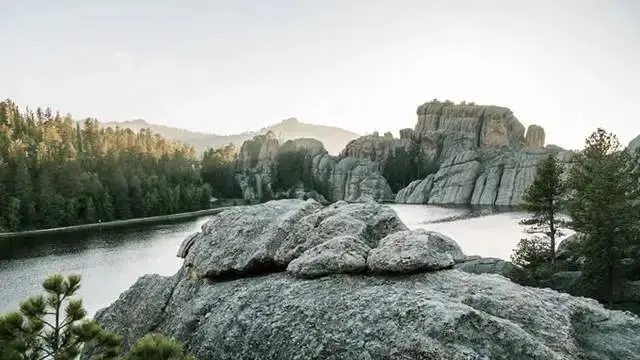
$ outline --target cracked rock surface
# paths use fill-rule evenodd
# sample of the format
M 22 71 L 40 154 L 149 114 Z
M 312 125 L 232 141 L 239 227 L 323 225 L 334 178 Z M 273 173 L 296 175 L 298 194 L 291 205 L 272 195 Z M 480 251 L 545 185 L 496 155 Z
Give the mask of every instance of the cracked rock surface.
M 407 230 L 390 208 L 374 203 L 353 204 L 339 203 L 323 208 L 312 201 L 284 200 L 222 212 L 211 219 L 199 234 L 190 237 L 180 253 L 186 258 L 183 266 L 174 276 L 144 275 L 111 305 L 97 313 L 96 320 L 108 329 L 122 334 L 126 348 L 149 331 L 157 331 L 183 342 L 186 348 L 200 359 L 466 359 L 640 359 L 640 318 L 625 312 L 607 310 L 593 300 L 574 297 L 551 290 L 522 287 L 497 274 L 471 274 L 450 267 L 473 258 L 465 256 L 452 239 L 437 233 Z M 378 274 L 368 267 L 374 261 L 384 274 Z

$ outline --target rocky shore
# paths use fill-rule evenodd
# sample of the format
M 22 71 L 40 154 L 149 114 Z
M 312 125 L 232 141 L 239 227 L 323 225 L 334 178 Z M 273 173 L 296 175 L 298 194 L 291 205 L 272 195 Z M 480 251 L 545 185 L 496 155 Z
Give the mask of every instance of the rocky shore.
M 640 318 L 627 312 L 606 310 L 594 300 L 574 297 L 551 290 L 519 286 L 498 274 L 476 274 L 505 270 L 494 261 L 465 255 L 453 239 L 435 232 L 408 230 L 392 209 L 376 202 L 350 203 L 341 201 L 325 207 L 314 200 L 279 200 L 253 206 L 242 206 L 227 210 L 211 218 L 199 232 L 185 239 L 177 253 L 185 262 L 174 276 L 144 275 L 111 305 L 97 313 L 96 320 L 110 330 L 121 333 L 127 347 L 148 332 L 155 331 L 177 338 L 199 359 L 565 359 L 640 359 Z

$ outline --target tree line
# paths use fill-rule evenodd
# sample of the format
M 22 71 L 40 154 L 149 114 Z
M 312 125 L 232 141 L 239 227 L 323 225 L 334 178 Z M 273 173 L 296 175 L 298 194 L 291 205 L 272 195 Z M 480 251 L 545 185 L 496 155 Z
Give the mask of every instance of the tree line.
M 52 112 L 49 108 L 22 111 L 10 100 L 0 102 L 0 231 L 17 231 L 75 225 L 105 221 L 170 214 L 208 208 L 212 187 L 202 180 L 194 149 L 181 143 L 165 139 L 144 129 L 136 133 L 129 129 L 103 128 L 94 118 L 76 122 L 70 116 Z
M 640 260 L 640 178 L 638 154 L 622 148 L 615 135 L 600 128 L 586 139 L 584 149 L 575 154 L 568 169 L 552 154 L 539 164 L 534 182 L 525 193 L 523 208 L 533 214 L 523 222 L 531 232 L 543 235 L 521 240 L 512 257 L 513 263 L 532 272 L 535 283 L 542 283 L 559 271 L 577 269 L 566 269 L 567 264 L 557 263 L 556 241 L 563 226 L 579 233 L 578 240 L 572 250 L 580 260 L 579 269 L 582 273 L 577 295 L 595 297 L 613 307 L 619 297 L 624 283 L 629 280 L 636 280 L 633 273 L 623 271 L 625 259 Z

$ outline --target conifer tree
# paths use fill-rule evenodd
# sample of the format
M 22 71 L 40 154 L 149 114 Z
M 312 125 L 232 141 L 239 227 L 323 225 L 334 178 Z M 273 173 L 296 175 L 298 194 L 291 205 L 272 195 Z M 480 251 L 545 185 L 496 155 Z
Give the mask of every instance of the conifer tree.
M 152 333 L 146 335 L 140 339 L 137 343 L 133 345 L 126 357 L 125 360 L 196 360 L 196 358 L 186 353 L 180 343 L 174 339 L 169 338 L 157 333 Z
M 618 266 L 619 260 L 625 256 L 625 249 L 638 241 L 638 227 L 640 223 L 640 186 L 636 163 L 627 151 L 622 150 L 616 136 L 601 129 L 599 129 L 586 139 L 585 149 L 575 157 L 569 178 L 569 186 L 572 192 L 568 204 L 569 213 L 572 219 L 571 228 L 584 235 L 580 249 L 581 255 L 585 256 L 584 274 L 593 291 L 604 292 L 603 296 L 611 307 L 615 301 L 616 294 L 622 279 Z
M 49 359 L 62 360 L 74 360 L 79 355 L 83 345 L 90 344 L 93 350 L 93 355 L 88 359 L 116 359 L 119 355 L 121 342 L 118 336 L 103 329 L 94 321 L 86 318 L 87 314 L 81 300 L 73 298 L 80 287 L 80 276 L 72 275 L 65 278 L 59 274 L 52 274 L 43 283 L 43 287 L 48 295 L 32 297 L 20 304 L 20 311 L 7 314 L 0 318 L 0 360 L 28 359 L 37 360 Z
M 524 194 L 522 208 L 531 213 L 530 217 L 523 220 L 521 223 L 529 226 L 528 232 L 533 233 L 542 233 L 549 239 L 548 248 L 552 264 L 555 265 L 555 260 L 556 238 L 559 233 L 559 228 L 562 222 L 559 215 L 563 205 L 563 200 L 566 195 L 566 185 L 562 178 L 564 170 L 562 165 L 558 160 L 555 154 L 549 154 L 543 161 L 539 163 L 534 181 L 529 187 Z
M 0 360 L 76 360 L 82 351 L 82 359 L 97 360 L 197 360 L 185 352 L 178 341 L 158 333 L 147 334 L 136 342 L 127 354 L 122 354 L 120 337 L 102 328 L 96 321 L 87 319 L 81 300 L 74 297 L 80 287 L 80 275 L 71 275 L 66 278 L 59 274 L 53 274 L 46 278 L 42 286 L 48 295 L 32 297 L 21 303 L 19 311 L 0 316 Z

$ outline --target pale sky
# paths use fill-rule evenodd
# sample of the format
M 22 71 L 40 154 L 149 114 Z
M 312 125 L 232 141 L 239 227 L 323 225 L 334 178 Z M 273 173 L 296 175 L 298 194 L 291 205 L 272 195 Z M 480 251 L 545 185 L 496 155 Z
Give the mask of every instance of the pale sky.
M 166 0 L 0 0 L 0 98 L 10 98 L 24 106 L 49 106 L 79 118 L 91 116 L 103 121 L 124 120 L 140 117 L 151 122 L 222 134 L 254 130 L 292 116 L 302 121 L 343 127 L 360 133 L 392 131 L 416 125 L 415 107 L 434 98 L 509 106 L 524 125 L 539 124 L 546 128 L 548 142 L 571 148 L 582 147 L 584 137 L 600 126 L 616 133 L 624 144 L 640 132 L 640 0 L 451 0 L 230 0 L 226 1 Z

